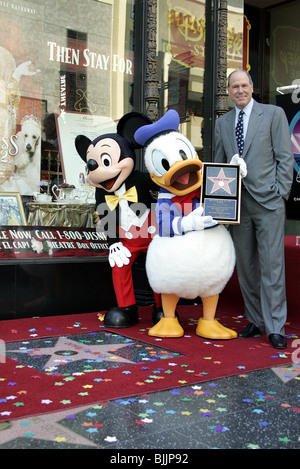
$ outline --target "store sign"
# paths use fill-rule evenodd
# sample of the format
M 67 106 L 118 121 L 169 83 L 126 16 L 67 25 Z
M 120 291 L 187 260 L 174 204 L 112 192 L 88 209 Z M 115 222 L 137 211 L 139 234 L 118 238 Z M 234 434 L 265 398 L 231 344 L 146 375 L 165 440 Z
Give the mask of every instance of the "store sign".
M 82 49 L 80 48 L 76 49 L 60 45 L 53 41 L 48 41 L 47 43 L 49 55 L 49 60 L 64 64 L 102 70 L 106 71 L 110 70 L 128 75 L 133 75 L 133 63 L 130 59 L 122 57 L 117 54 L 108 55 L 97 51 L 92 51 L 88 48 Z
M 170 41 L 167 47 L 168 51 L 172 54 L 173 61 L 174 60 L 182 65 L 190 67 L 204 67 L 205 47 L 205 16 L 204 5 L 197 5 L 197 15 L 193 12 L 178 6 L 169 9 L 169 32 Z M 201 6 L 203 11 L 198 11 Z
M 61 257 L 66 258 L 104 256 L 108 255 L 108 246 L 105 234 L 94 229 L 82 228 L 84 229 L 70 228 L 32 227 L 6 227 L 0 230 L 0 259 L 9 259 L 50 258 Z
M 186 67 L 195 67 L 204 68 L 205 64 L 205 37 L 206 33 L 205 16 L 205 1 L 202 4 L 189 2 L 187 8 L 177 5 L 169 8 L 168 14 L 169 34 L 169 42 L 166 48 L 167 52 L 171 54 L 174 61 Z M 227 30 L 227 54 L 228 66 L 231 68 L 240 68 L 243 55 L 243 30 L 239 30 L 241 13 L 229 11 L 228 15 L 231 27 Z

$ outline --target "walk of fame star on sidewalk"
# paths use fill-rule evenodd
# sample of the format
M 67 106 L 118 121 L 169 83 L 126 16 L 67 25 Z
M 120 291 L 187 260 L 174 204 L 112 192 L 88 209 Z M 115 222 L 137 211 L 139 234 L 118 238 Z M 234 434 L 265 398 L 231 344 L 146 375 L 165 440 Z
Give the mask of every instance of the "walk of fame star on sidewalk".
M 101 362 L 105 361 L 122 363 L 127 364 L 132 364 L 136 363 L 132 361 L 117 355 L 116 354 L 117 351 L 129 345 L 123 343 L 119 344 L 113 343 L 107 344 L 87 345 L 66 337 L 59 337 L 55 345 L 50 347 L 30 348 L 24 348 L 20 347 L 19 349 L 9 350 L 9 354 L 24 354 L 33 357 L 50 356 L 44 367 L 48 372 L 60 365 L 64 365 L 81 360 L 91 360 Z

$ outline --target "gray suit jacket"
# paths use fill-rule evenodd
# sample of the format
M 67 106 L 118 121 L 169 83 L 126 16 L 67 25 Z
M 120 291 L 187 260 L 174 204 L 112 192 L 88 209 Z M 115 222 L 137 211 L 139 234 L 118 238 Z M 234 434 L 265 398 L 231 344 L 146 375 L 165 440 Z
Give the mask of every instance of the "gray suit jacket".
M 293 169 L 294 161 L 287 119 L 282 108 L 272 105 L 261 104 L 254 101 L 249 121 L 244 147 L 243 157 L 247 165 L 248 174 L 243 180 L 244 186 L 257 202 L 266 208 L 272 210 L 276 209 L 281 198 L 288 199 L 293 179 Z M 229 163 L 233 155 L 238 153 L 235 135 L 235 108 L 216 120 L 215 131 L 215 149 L 214 162 L 220 162 Z

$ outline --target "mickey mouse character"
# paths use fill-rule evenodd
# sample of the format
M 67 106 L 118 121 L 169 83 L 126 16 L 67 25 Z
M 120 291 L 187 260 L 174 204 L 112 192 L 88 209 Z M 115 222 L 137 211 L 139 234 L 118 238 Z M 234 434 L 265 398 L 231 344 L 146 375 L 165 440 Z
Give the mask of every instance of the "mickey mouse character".
M 117 126 L 117 133 L 110 133 L 99 136 L 93 141 L 83 135 L 77 136 L 75 140 L 76 149 L 80 156 L 87 164 L 88 173 L 87 177 L 88 183 L 96 188 L 96 203 L 101 225 L 106 234 L 109 247 L 109 262 L 112 269 L 112 278 L 117 301 L 117 306 L 110 308 L 106 313 L 104 319 L 104 326 L 122 328 L 129 327 L 138 323 L 138 311 L 134 292 L 132 272 L 132 264 L 142 252 L 146 252 L 149 244 L 157 229 L 155 222 L 155 216 L 151 215 L 151 205 L 156 202 L 150 191 L 157 191 L 158 187 L 151 179 L 148 173 L 134 170 L 135 162 L 135 148 L 142 148 L 134 141 L 133 134 L 140 126 L 153 123 L 146 115 L 136 112 L 131 112 L 122 117 Z M 155 305 L 152 317 L 153 324 L 162 316 L 160 295 L 154 293 Z

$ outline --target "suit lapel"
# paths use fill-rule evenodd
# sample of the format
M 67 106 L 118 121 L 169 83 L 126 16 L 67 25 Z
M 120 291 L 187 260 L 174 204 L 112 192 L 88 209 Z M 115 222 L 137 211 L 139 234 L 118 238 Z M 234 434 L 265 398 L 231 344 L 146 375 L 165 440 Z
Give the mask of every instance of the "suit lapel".
M 243 156 L 245 158 L 247 154 L 247 152 L 255 136 L 258 129 L 262 122 L 263 109 L 261 107 L 258 103 L 254 101 L 252 110 L 249 121 L 248 126 L 245 142 Z
M 229 141 L 232 147 L 232 156 L 237 153 L 238 153 L 238 149 L 235 134 L 235 108 L 234 108 L 226 114 L 227 119 L 226 120 L 226 128 L 228 137 L 228 141 Z

